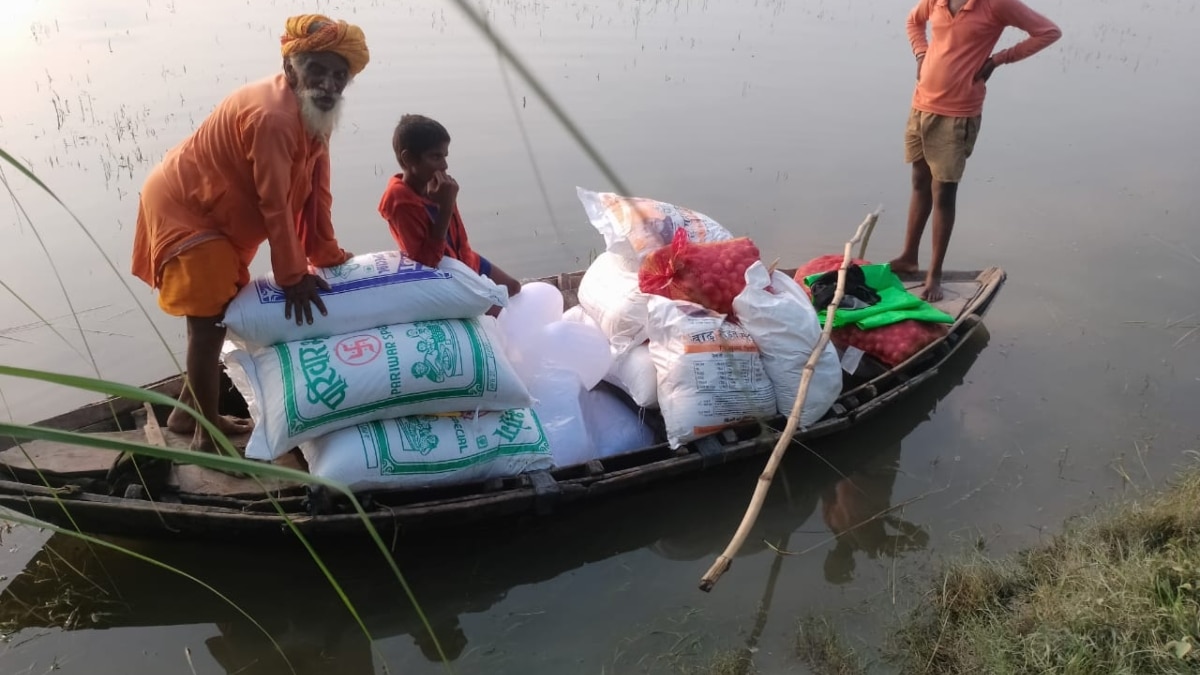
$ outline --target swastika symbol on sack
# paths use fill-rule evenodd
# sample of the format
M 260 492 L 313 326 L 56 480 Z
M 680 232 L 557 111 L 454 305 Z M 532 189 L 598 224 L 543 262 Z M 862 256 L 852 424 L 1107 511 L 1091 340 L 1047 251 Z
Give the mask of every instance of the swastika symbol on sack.
M 382 343 L 378 338 L 370 335 L 356 335 L 342 340 L 335 346 L 335 353 L 340 361 L 351 366 L 360 366 L 371 362 L 382 353 Z

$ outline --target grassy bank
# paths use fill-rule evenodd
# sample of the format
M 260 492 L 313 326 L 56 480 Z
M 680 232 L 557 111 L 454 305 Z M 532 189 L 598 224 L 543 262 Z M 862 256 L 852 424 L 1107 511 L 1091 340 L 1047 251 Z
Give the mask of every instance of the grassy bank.
M 949 566 L 915 612 L 907 620 L 889 649 L 894 664 L 904 673 L 1128 673 L 1147 674 L 1200 672 L 1200 470 L 1191 470 L 1163 492 L 1141 501 L 1123 504 L 1104 513 L 1068 523 L 1063 533 L 1046 545 L 1002 561 L 975 559 Z
M 992 675 L 1045 674 L 1068 675 L 1114 674 L 1149 675 L 1200 673 L 1200 469 L 1197 465 L 1163 490 L 1138 501 L 1128 501 L 1091 515 L 1069 521 L 1060 535 L 1043 545 L 998 561 L 977 555 L 947 565 L 921 595 L 915 609 L 896 626 L 881 653 L 856 653 L 845 636 L 820 617 L 800 619 L 792 657 L 816 675 L 864 675 L 868 672 L 937 675 L 985 673 Z M 684 671 L 689 675 L 757 675 L 751 654 L 730 652 L 716 655 L 705 667 Z

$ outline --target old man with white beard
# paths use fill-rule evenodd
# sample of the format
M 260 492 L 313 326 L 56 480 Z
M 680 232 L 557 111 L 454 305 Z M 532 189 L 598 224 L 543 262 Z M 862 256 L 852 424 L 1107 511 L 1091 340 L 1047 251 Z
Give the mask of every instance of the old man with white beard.
M 269 242 L 273 275 L 286 294 L 285 316 L 313 323 L 313 304 L 323 316 L 326 312 L 317 290 L 329 288 L 322 279 L 309 273 L 309 266 L 324 267 L 344 263 L 351 255 L 338 245 L 331 220 L 329 139 L 340 113 L 343 89 L 370 61 L 361 28 L 317 14 L 289 17 L 281 42 L 283 72 L 239 88 L 222 101 L 191 136 L 169 151 L 147 177 L 141 193 L 132 257 L 132 273 L 158 291 L 158 305 L 169 315 L 187 317 L 186 383 L 180 400 L 194 406 L 227 435 L 250 431 L 251 421 L 218 415 L 220 352 L 225 339 L 224 314 L 229 302 L 249 280 L 249 266 L 262 242 Z M 175 409 L 168 422 L 172 431 L 193 435 L 193 450 L 215 451 L 213 439 L 189 416 Z

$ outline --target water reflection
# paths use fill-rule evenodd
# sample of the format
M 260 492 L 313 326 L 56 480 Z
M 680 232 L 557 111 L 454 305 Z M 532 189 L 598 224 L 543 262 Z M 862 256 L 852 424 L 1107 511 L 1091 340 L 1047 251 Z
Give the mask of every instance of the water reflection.
M 480 637 L 464 629 L 463 617 L 488 611 L 518 587 L 560 577 L 594 563 L 645 549 L 669 561 L 693 561 L 717 555 L 739 522 L 762 462 L 751 461 L 542 521 L 515 522 L 402 545 L 396 556 L 450 660 L 459 659 Z M 798 448 L 791 451 L 740 559 L 767 551 L 768 542 L 783 549 L 816 513 L 818 504 L 831 532 L 840 535 L 826 562 L 827 578 L 837 584 L 849 576 L 856 550 L 875 558 L 925 546 L 924 531 L 892 515 L 870 519 L 890 507 L 898 460 L 906 436 L 931 416 L 938 402 L 959 385 L 989 338 L 982 328 L 934 379 L 860 428 L 812 446 L 829 464 Z M 154 626 L 211 625 L 219 634 L 204 641 L 210 656 L 228 674 L 253 675 L 288 672 L 270 640 L 234 608 L 197 585 L 123 555 L 56 535 L 0 595 L 0 624 L 6 632 L 48 628 L 75 630 Z M 298 673 L 374 673 L 376 667 L 370 643 L 299 545 L 258 550 L 211 544 L 113 540 L 198 577 L 231 598 L 271 634 Z M 371 548 L 332 541 L 317 547 L 376 640 L 405 635 L 428 661 L 439 661 L 435 646 L 384 564 Z M 775 557 L 748 645 L 756 642 L 768 615 L 777 576 L 788 567 L 784 556 Z M 884 524 L 899 528 L 900 535 L 885 534 Z
M 314 675 L 335 672 L 345 675 L 373 675 L 376 671 L 370 643 L 357 626 L 343 621 L 338 625 L 310 625 L 302 621 L 267 629 L 277 638 L 297 675 Z M 227 675 L 266 675 L 280 672 L 280 660 L 260 630 L 248 622 L 224 621 L 216 624 L 220 634 L 204 641 L 209 653 Z M 439 661 L 435 652 L 427 656 L 434 661 Z
M 830 583 L 841 584 L 852 580 L 855 567 L 855 551 L 865 553 L 871 560 L 883 555 L 895 557 L 904 552 L 924 549 L 929 541 L 928 533 L 922 528 L 906 521 L 892 513 L 892 492 L 897 474 L 901 450 L 900 444 L 896 444 L 868 461 L 866 465 L 826 488 L 821 495 L 823 519 L 830 532 L 837 536 L 835 547 L 827 553 L 824 566 L 825 577 Z M 888 525 L 897 530 L 898 534 L 888 534 Z

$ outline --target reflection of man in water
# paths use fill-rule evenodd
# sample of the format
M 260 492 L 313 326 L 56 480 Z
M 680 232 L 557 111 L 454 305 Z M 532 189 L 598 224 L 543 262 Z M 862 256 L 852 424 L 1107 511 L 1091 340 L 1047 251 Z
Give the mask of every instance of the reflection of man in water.
M 871 560 L 882 554 L 896 557 L 901 551 L 920 550 L 928 543 L 928 535 L 922 529 L 885 512 L 891 505 L 892 490 L 897 472 L 901 446 L 897 445 L 871 461 L 861 469 L 848 475 L 825 490 L 822 496 L 822 514 L 827 527 L 837 536 L 836 547 L 827 555 L 824 566 L 826 579 L 832 583 L 843 583 L 851 579 L 855 567 L 854 554 L 855 550 L 864 551 Z M 901 532 L 895 535 L 888 534 L 886 524 Z
M 459 619 L 456 615 L 446 618 L 437 619 L 431 616 L 431 625 L 444 652 L 447 660 L 454 661 L 458 659 L 469 642 L 459 623 Z M 435 644 L 428 631 L 423 626 L 413 633 L 414 642 L 429 661 L 440 663 L 442 659 Z
M 376 672 L 370 644 L 357 625 L 336 621 L 322 626 L 319 619 L 312 624 L 268 625 L 267 629 L 275 637 L 297 675 L 325 675 L 332 672 L 341 675 L 372 675 Z M 245 621 L 228 621 L 215 624 L 221 634 L 207 639 L 205 644 L 213 658 L 228 675 L 271 675 L 289 671 L 279 653 L 259 628 Z

